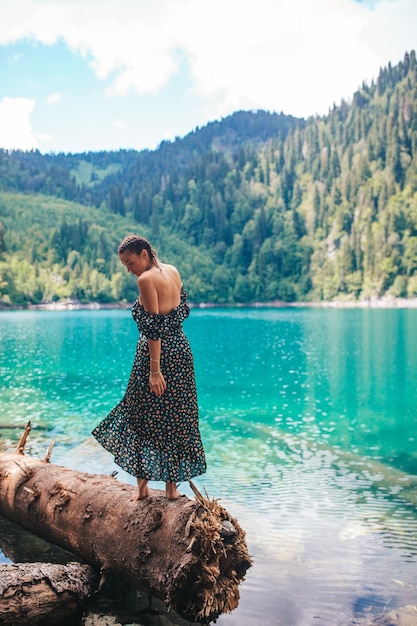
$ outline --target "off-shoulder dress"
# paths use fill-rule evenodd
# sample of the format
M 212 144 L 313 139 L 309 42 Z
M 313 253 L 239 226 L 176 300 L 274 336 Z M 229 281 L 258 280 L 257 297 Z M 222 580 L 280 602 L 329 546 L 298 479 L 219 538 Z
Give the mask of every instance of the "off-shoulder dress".
M 140 479 L 169 482 L 181 482 L 202 474 L 206 471 L 206 461 L 199 429 L 199 418 L 193 358 L 188 340 L 182 329 L 182 323 L 190 313 L 186 293 L 182 288 L 180 304 L 168 314 L 156 314 L 147 312 L 137 299 L 132 308 L 132 315 L 140 333 L 133 365 L 126 392 L 122 400 L 94 430 L 92 434 L 103 447 L 114 455 L 116 463 L 127 472 Z M 155 340 L 161 339 L 161 369 L 167 385 L 165 392 L 159 397 L 150 391 L 149 384 L 150 358 L 147 338 Z

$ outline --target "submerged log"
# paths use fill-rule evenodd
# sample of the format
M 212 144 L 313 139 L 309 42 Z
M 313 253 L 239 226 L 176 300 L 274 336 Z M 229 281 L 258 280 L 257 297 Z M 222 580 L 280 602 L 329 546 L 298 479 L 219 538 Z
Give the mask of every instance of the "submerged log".
M 95 572 L 90 566 L 74 562 L 64 565 L 45 563 L 31 563 L 4 565 L 0 565 L 0 624 L 7 626 L 33 626 L 47 622 L 52 623 L 49 616 L 53 615 L 54 624 L 70 620 L 81 614 L 88 597 L 97 589 L 99 578 Z
M 0 515 L 80 557 L 87 563 L 100 570 L 102 576 L 110 573 L 163 600 L 167 607 L 190 621 L 210 622 L 223 613 L 233 610 L 239 602 L 239 586 L 251 564 L 245 540 L 245 534 L 235 519 L 215 501 L 204 498 L 195 489 L 196 501 L 183 496 L 175 500 L 167 500 L 163 492 L 151 489 L 151 496 L 141 501 L 135 501 L 136 487 L 121 483 L 111 476 L 87 474 L 34 459 L 23 455 L 24 444 L 18 443 L 17 452 L 0 454 Z

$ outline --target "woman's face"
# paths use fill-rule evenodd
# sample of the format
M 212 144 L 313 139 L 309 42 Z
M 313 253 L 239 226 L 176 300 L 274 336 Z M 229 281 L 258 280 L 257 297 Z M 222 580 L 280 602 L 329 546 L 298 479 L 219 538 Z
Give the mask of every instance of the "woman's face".
M 144 272 L 150 267 L 149 258 L 148 252 L 144 249 L 138 254 L 134 252 L 126 251 L 119 254 L 120 262 L 126 267 L 128 272 L 133 274 L 136 276 L 140 276 Z

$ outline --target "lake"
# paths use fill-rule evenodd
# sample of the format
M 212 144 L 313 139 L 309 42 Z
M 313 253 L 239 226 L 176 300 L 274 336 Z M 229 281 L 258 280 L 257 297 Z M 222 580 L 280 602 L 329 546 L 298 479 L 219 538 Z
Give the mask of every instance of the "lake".
M 241 600 L 237 610 L 216 620 L 219 626 L 312 626 L 345 626 L 366 615 L 373 615 L 417 602 L 417 309 L 319 309 L 289 308 L 219 308 L 193 309 L 184 327 L 194 352 L 199 401 L 201 430 L 207 456 L 208 473 L 194 480 L 201 491 L 218 500 L 236 518 L 247 533 L 247 541 L 254 563 L 241 587 Z M 90 472 L 109 473 L 116 469 L 110 456 L 90 437 L 91 430 L 123 396 L 129 375 L 138 334 L 129 310 L 19 312 L 0 312 L 0 424 L 23 425 L 30 419 L 33 425 L 27 454 L 44 456 L 50 440 L 57 439 L 51 460 L 56 463 Z M 17 429 L 1 429 L 0 450 L 13 449 L 21 433 Z M 119 469 L 118 479 L 134 484 L 135 480 Z M 182 485 L 180 491 L 190 494 L 188 485 Z M 10 562 L 1 551 L 0 562 Z

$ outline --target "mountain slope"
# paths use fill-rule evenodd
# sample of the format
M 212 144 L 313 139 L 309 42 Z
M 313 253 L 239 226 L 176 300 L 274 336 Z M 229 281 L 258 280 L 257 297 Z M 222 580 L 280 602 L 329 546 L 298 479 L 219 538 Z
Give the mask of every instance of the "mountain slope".
M 98 206 L 114 184 L 118 184 L 124 188 L 124 196 L 128 195 L 131 184 L 130 177 L 138 174 L 143 178 L 167 175 L 178 175 L 208 152 L 232 152 L 247 144 L 260 145 L 275 136 L 285 137 L 293 127 L 305 124 L 303 120 L 275 113 L 239 111 L 219 121 L 213 122 L 202 128 L 197 128 L 183 138 L 178 138 L 173 142 L 165 141 L 154 151 L 144 150 L 140 152 L 133 150 L 124 150 L 109 152 L 91 152 L 80 154 L 51 154 L 43 155 L 37 151 L 23 152 L 0 149 L 0 188 L 4 190 L 43 193 Z
M 109 246 L 98 258 L 105 260 L 98 272 L 110 283 L 117 267 L 113 221 L 116 217 L 121 231 L 137 230 L 149 236 L 163 257 L 181 263 L 182 251 L 186 257 L 181 267 L 193 300 L 226 303 L 281 300 L 288 301 L 371 298 L 386 295 L 409 297 L 417 296 L 417 66 L 415 52 L 410 52 L 398 66 L 382 68 L 377 81 L 359 88 L 350 102 L 334 106 L 327 116 L 311 118 L 307 121 L 259 112 L 240 112 L 170 143 L 163 143 L 156 151 L 107 153 L 79 155 L 0 154 L 0 188 L 32 191 L 43 175 L 42 189 L 61 197 L 77 198 L 91 214 L 91 226 L 100 218 Z M 87 263 L 93 263 L 87 247 L 78 249 L 75 215 L 50 224 L 49 244 L 56 271 L 66 285 L 72 276 L 71 261 L 76 251 Z M 0 215 L 4 226 L 3 263 L 13 258 L 18 267 L 23 252 L 15 244 L 16 222 L 6 221 Z M 52 262 L 45 249 L 36 262 L 49 269 Z M 2 294 L 13 300 L 6 279 Z M 33 301 L 35 296 L 22 291 L 19 297 Z M 35 298 L 51 296 L 39 287 Z M 102 297 L 111 300 L 116 292 L 109 290 Z M 118 297 L 127 296 L 122 288 Z

